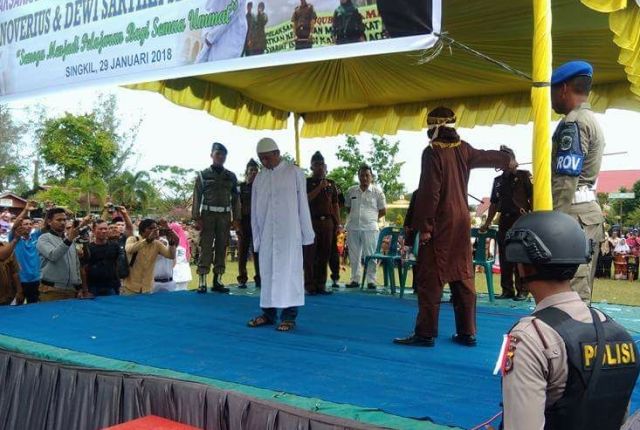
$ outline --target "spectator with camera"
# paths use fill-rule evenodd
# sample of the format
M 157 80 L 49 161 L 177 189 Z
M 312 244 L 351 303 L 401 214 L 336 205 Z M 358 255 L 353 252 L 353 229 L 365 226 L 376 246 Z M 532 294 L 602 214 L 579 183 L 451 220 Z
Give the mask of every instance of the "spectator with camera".
M 109 226 L 107 222 L 101 219 L 94 222 L 94 240 L 90 243 L 85 244 L 82 262 L 82 266 L 88 286 L 89 291 L 95 296 L 106 296 L 119 294 L 120 286 L 120 281 L 118 267 L 121 251 L 118 243 L 109 240 Z
M 154 270 L 157 256 L 161 255 L 169 259 L 175 259 L 176 255 L 176 247 L 179 240 L 173 231 L 166 226 L 163 227 L 161 232 L 156 221 L 152 219 L 143 219 L 139 225 L 139 236 L 128 237 L 125 248 L 129 262 L 129 275 L 124 281 L 123 287 L 120 294 L 129 295 L 147 293 L 151 292 L 154 284 Z M 158 240 L 161 234 L 167 238 L 168 242 L 168 246 L 164 245 Z
M 68 223 L 67 211 L 63 208 L 56 207 L 48 210 L 45 217 L 45 226 L 42 234 L 37 241 L 37 249 L 41 258 L 41 281 L 39 289 L 40 301 L 49 301 L 75 298 L 76 296 L 87 297 L 88 293 L 86 286 L 83 286 L 80 270 L 80 263 L 76 244 L 81 235 L 81 231 L 86 234 L 86 220 L 76 226 Z
M 24 294 L 24 298 L 28 304 L 39 302 L 39 289 L 41 277 L 41 263 L 39 254 L 36 245 L 38 240 L 42 233 L 39 228 L 34 228 L 34 224 L 32 220 L 29 216 L 31 212 L 37 210 L 37 204 L 29 201 L 23 210 L 14 221 L 13 228 L 9 235 L 9 241 L 17 240 L 15 247 L 15 257 L 20 267 L 19 276 L 21 287 Z M 16 300 L 20 304 L 22 300 Z
M 116 229 L 118 233 L 118 240 L 123 247 L 125 246 L 127 238 L 133 236 L 133 224 L 126 208 L 121 205 L 115 205 L 111 202 L 109 202 L 104 205 L 104 209 L 102 215 L 102 219 L 109 221 L 109 224 L 116 227 L 112 230 L 110 229 L 111 233 L 110 236 L 110 240 L 114 240 Z

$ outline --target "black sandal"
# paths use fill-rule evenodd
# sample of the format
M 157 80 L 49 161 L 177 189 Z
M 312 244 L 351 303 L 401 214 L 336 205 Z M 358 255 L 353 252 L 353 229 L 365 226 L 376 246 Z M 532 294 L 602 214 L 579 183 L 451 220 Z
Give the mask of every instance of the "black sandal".
M 207 287 L 206 285 L 202 285 L 197 288 L 197 293 L 202 294 L 206 293 L 207 291 Z
M 294 329 L 296 324 L 295 321 L 289 320 L 284 320 L 286 321 L 282 321 L 277 327 L 276 330 L 282 332 L 288 332 Z
M 252 328 L 255 328 L 268 325 L 273 325 L 273 322 L 264 315 L 260 315 L 260 316 L 254 318 L 249 321 L 248 321 L 247 325 Z

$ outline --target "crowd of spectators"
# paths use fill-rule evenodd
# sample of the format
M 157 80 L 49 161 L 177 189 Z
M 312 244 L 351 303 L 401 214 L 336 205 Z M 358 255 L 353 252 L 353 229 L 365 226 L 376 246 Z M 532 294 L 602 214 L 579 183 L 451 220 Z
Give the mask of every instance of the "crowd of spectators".
M 615 228 L 606 234 L 605 241 L 600 244 L 600 254 L 598 258 L 596 269 L 596 276 L 600 278 L 634 281 L 638 279 L 638 272 L 640 257 L 640 240 L 638 228 L 621 229 Z
M 52 206 L 47 209 L 43 219 L 32 218 L 29 214 L 38 212 L 36 203 L 29 202 L 18 216 L 14 218 L 8 211 L 0 214 L 1 237 L 0 242 L 0 305 L 17 305 L 73 298 L 93 298 L 97 296 L 124 295 L 167 291 L 186 290 L 192 276 L 189 264 L 191 257 L 191 246 L 196 239 L 190 239 L 184 224 L 164 220 L 142 219 L 133 223 L 126 208 L 108 203 L 101 215 L 89 215 L 80 219 L 64 208 Z

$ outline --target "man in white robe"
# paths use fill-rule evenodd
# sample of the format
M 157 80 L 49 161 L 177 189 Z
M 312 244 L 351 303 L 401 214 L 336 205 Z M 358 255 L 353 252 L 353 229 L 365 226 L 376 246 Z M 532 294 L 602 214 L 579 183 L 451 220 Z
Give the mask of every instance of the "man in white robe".
M 280 323 L 277 328 L 280 331 L 288 331 L 294 328 L 298 307 L 304 305 L 303 245 L 314 244 L 314 234 L 310 214 L 306 189 L 306 181 L 302 169 L 288 163 L 282 159 L 276 142 L 269 138 L 263 138 L 258 143 L 257 152 L 263 167 L 253 182 L 251 206 L 251 220 L 254 249 L 259 256 L 261 287 L 261 297 L 260 304 L 263 314 L 249 321 L 249 326 L 254 327 L 275 324 L 278 318 L 277 310 L 281 309 Z
M 245 6 L 245 0 L 207 0 L 205 8 L 208 13 L 219 13 L 224 14 L 228 22 L 212 27 L 206 28 L 202 30 L 202 47 L 196 58 L 195 63 L 200 63 L 241 57 L 243 52 L 248 29 L 247 21 L 244 14 Z

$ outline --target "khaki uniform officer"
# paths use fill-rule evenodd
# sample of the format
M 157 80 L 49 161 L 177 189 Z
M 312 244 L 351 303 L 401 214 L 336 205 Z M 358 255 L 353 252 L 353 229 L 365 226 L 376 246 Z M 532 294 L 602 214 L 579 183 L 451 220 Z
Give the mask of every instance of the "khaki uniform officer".
M 300 5 L 296 7 L 291 19 L 294 33 L 295 47 L 296 50 L 305 49 L 313 48 L 313 33 L 317 18 L 317 16 L 313 6 L 305 0 L 300 0 Z
M 596 243 L 593 263 L 582 265 L 570 285 L 585 302 L 589 303 L 591 299 L 595 270 L 600 244 L 604 239 L 604 218 L 596 197 L 594 186 L 599 173 L 605 144 L 603 133 L 587 101 L 590 90 L 593 71 L 590 64 L 580 61 L 574 61 L 565 64 L 554 71 L 552 78 L 552 107 L 557 113 L 566 115 L 558 125 L 553 137 L 552 156 L 552 189 L 554 210 L 559 210 L 572 216 L 579 222 L 588 238 Z
M 623 327 L 604 314 L 586 306 L 577 293 L 571 290 L 570 281 L 579 267 L 591 258 L 592 243 L 587 241 L 579 224 L 571 217 L 558 211 L 543 211 L 525 215 L 516 222 L 506 236 L 506 258 L 517 265 L 522 281 L 528 285 L 537 305 L 532 316 L 521 319 L 505 338 L 496 369 L 502 368 L 503 414 L 504 430 L 619 430 L 623 423 L 629 401 L 639 372 L 638 351 L 633 340 Z
M 496 213 L 500 213 L 497 241 L 499 249 L 499 257 L 502 293 L 497 299 L 512 299 L 517 301 L 526 300 L 528 292 L 521 282 L 514 265 L 504 259 L 504 242 L 506 233 L 521 216 L 531 211 L 533 189 L 530 171 L 520 170 L 505 170 L 501 176 L 495 177 L 491 194 L 491 203 L 486 221 L 481 230 L 486 231 L 492 223 Z M 515 159 L 515 153 L 509 148 L 503 145 L 500 150 L 508 153 Z M 515 278 L 515 290 L 514 287 L 514 276 Z
M 215 142 L 212 147 L 211 157 L 213 162 L 212 166 L 198 173 L 195 183 L 192 212 L 192 216 L 201 230 L 200 239 L 200 257 L 198 263 L 199 284 L 198 293 L 205 293 L 207 284 L 206 277 L 210 270 L 210 265 L 214 264 L 214 279 L 211 291 L 225 293 L 229 291 L 221 282 L 221 275 L 225 272 L 226 264 L 225 259 L 232 218 L 237 232 L 240 215 L 240 208 L 237 178 L 233 173 L 223 167 L 227 154 L 227 149 L 221 143 Z

